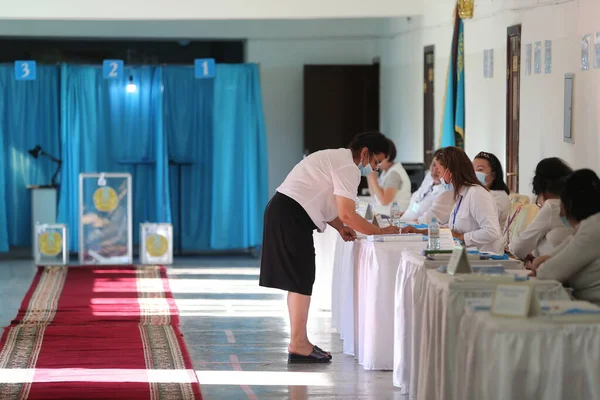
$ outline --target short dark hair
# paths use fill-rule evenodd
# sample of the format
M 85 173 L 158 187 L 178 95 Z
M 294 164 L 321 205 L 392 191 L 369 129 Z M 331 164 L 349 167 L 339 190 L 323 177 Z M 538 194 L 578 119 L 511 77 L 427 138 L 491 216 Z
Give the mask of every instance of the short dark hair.
M 493 174 L 494 178 L 490 187 L 490 191 L 504 191 L 508 194 L 510 194 L 510 191 L 504 180 L 503 172 L 501 164 L 498 158 L 492 153 L 482 151 L 476 155 L 474 159 L 485 159 L 490 163 L 490 167 Z
M 564 207 L 565 213 L 567 218 L 573 219 L 579 222 L 595 214 L 600 212 L 600 180 L 594 171 L 587 169 L 582 169 L 574 172 L 566 179 L 563 190 L 561 194 L 561 201 Z
M 354 157 L 356 157 L 365 146 L 371 153 L 377 154 L 382 153 L 387 157 L 389 152 L 390 142 L 386 136 L 379 132 L 367 132 L 356 135 L 347 147 L 352 151 Z
M 395 159 L 397 155 L 397 152 L 396 147 L 394 143 L 391 139 L 387 139 L 389 140 L 389 148 L 387 156 L 387 160 L 390 162 L 394 162 Z
M 534 195 L 538 196 L 546 193 L 551 194 L 556 196 L 560 196 L 567 178 L 573 171 L 570 166 L 561 159 L 556 157 L 552 157 L 543 159 L 537 164 L 534 177 L 532 181 L 532 190 Z

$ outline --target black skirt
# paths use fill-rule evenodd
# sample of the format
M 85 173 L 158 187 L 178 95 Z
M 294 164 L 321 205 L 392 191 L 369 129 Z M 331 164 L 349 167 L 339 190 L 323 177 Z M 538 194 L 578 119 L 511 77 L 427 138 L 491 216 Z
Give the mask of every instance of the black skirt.
M 260 277 L 259 286 L 275 288 L 310 296 L 312 292 L 315 276 L 315 252 L 313 238 L 313 231 L 317 228 L 302 206 L 288 196 L 277 192 L 267 205 L 265 212 Z

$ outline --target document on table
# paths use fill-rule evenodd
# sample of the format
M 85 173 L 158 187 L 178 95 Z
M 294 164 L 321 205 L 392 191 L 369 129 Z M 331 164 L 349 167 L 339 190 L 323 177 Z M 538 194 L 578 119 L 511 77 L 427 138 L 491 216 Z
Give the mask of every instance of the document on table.
M 440 250 L 453 250 L 456 245 L 454 241 L 451 230 L 448 228 L 441 228 L 440 231 Z

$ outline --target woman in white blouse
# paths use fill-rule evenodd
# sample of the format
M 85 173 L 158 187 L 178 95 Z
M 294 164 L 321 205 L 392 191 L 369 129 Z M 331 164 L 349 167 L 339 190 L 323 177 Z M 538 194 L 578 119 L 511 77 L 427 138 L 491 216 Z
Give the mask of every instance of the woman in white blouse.
M 549 254 L 569 236 L 573 233 L 573 229 L 564 225 L 560 216 L 560 197 L 566 178 L 572 173 L 572 169 L 560 158 L 553 157 L 544 159 L 538 163 L 532 183 L 533 192 L 537 197 L 536 203 L 541 209 L 527 228 L 522 232 L 512 238 L 509 247 L 510 252 L 517 257 L 529 263 L 536 257 Z
M 467 155 L 460 149 L 456 147 L 446 147 L 434 158 L 438 163 L 438 171 L 442 185 L 447 190 L 454 190 L 454 206 L 449 218 L 449 226 L 454 237 L 460 240 L 468 247 L 474 247 L 483 252 L 490 252 L 499 254 L 503 253 L 503 245 L 496 206 L 494 199 L 487 189 L 480 183 L 476 176 L 471 162 Z M 402 229 L 404 233 L 415 232 L 423 232 L 410 227 Z
M 577 299 L 588 301 L 600 305 L 600 240 L 600 180 L 594 171 L 587 169 L 575 171 L 566 181 L 561 196 L 561 212 L 564 222 L 575 229 L 574 235 L 566 240 L 548 256 L 540 256 L 533 261 L 531 268 L 539 279 L 552 279 L 566 284 L 574 290 L 573 294 Z
M 435 159 L 436 155 L 440 153 L 442 149 L 438 149 L 434 154 L 434 158 L 430 166 L 429 175 L 430 179 L 422 184 L 418 191 L 414 193 L 411 199 L 408 210 L 404 212 L 401 218 L 401 222 L 412 222 L 416 221 L 422 224 L 427 224 L 431 222 L 432 217 L 436 217 L 439 224 L 447 224 L 453 205 L 453 191 L 447 191 L 442 187 L 438 171 L 438 163 Z
M 499 160 L 494 154 L 482 151 L 476 155 L 473 161 L 473 168 L 478 179 L 490 192 L 495 200 L 499 218 L 500 229 L 503 231 L 510 211 L 510 201 L 509 197 L 510 191 L 504 180 L 504 176 L 501 164 Z
M 378 177 L 376 170 L 367 176 L 367 181 L 370 194 L 373 196 L 377 203 L 376 209 L 382 214 L 389 215 L 389 211 L 393 202 L 397 202 L 401 210 L 404 211 L 408 208 L 411 197 L 411 182 L 407 173 L 400 162 L 394 162 L 397 154 L 395 145 L 392 140 L 389 140 L 389 148 L 388 157 L 382 162 L 380 167 L 382 171 L 381 176 Z

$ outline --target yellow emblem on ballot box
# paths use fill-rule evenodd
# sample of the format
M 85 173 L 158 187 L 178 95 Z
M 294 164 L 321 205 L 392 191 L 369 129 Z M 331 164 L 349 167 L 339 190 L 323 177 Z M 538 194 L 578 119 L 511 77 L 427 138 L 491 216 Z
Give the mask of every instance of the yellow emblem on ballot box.
M 94 205 L 98 211 L 105 212 L 110 212 L 114 210 L 117 206 L 119 201 L 118 196 L 115 190 L 110 187 L 105 186 L 97 189 L 93 195 L 93 199 Z
M 40 235 L 39 240 L 39 251 L 43 254 L 49 256 L 55 256 L 62 252 L 63 244 L 63 240 L 61 235 L 57 232 L 45 232 Z
M 146 250 L 148 254 L 152 257 L 162 257 L 167 253 L 168 249 L 168 242 L 167 238 L 159 234 L 154 234 L 149 236 L 146 240 Z

